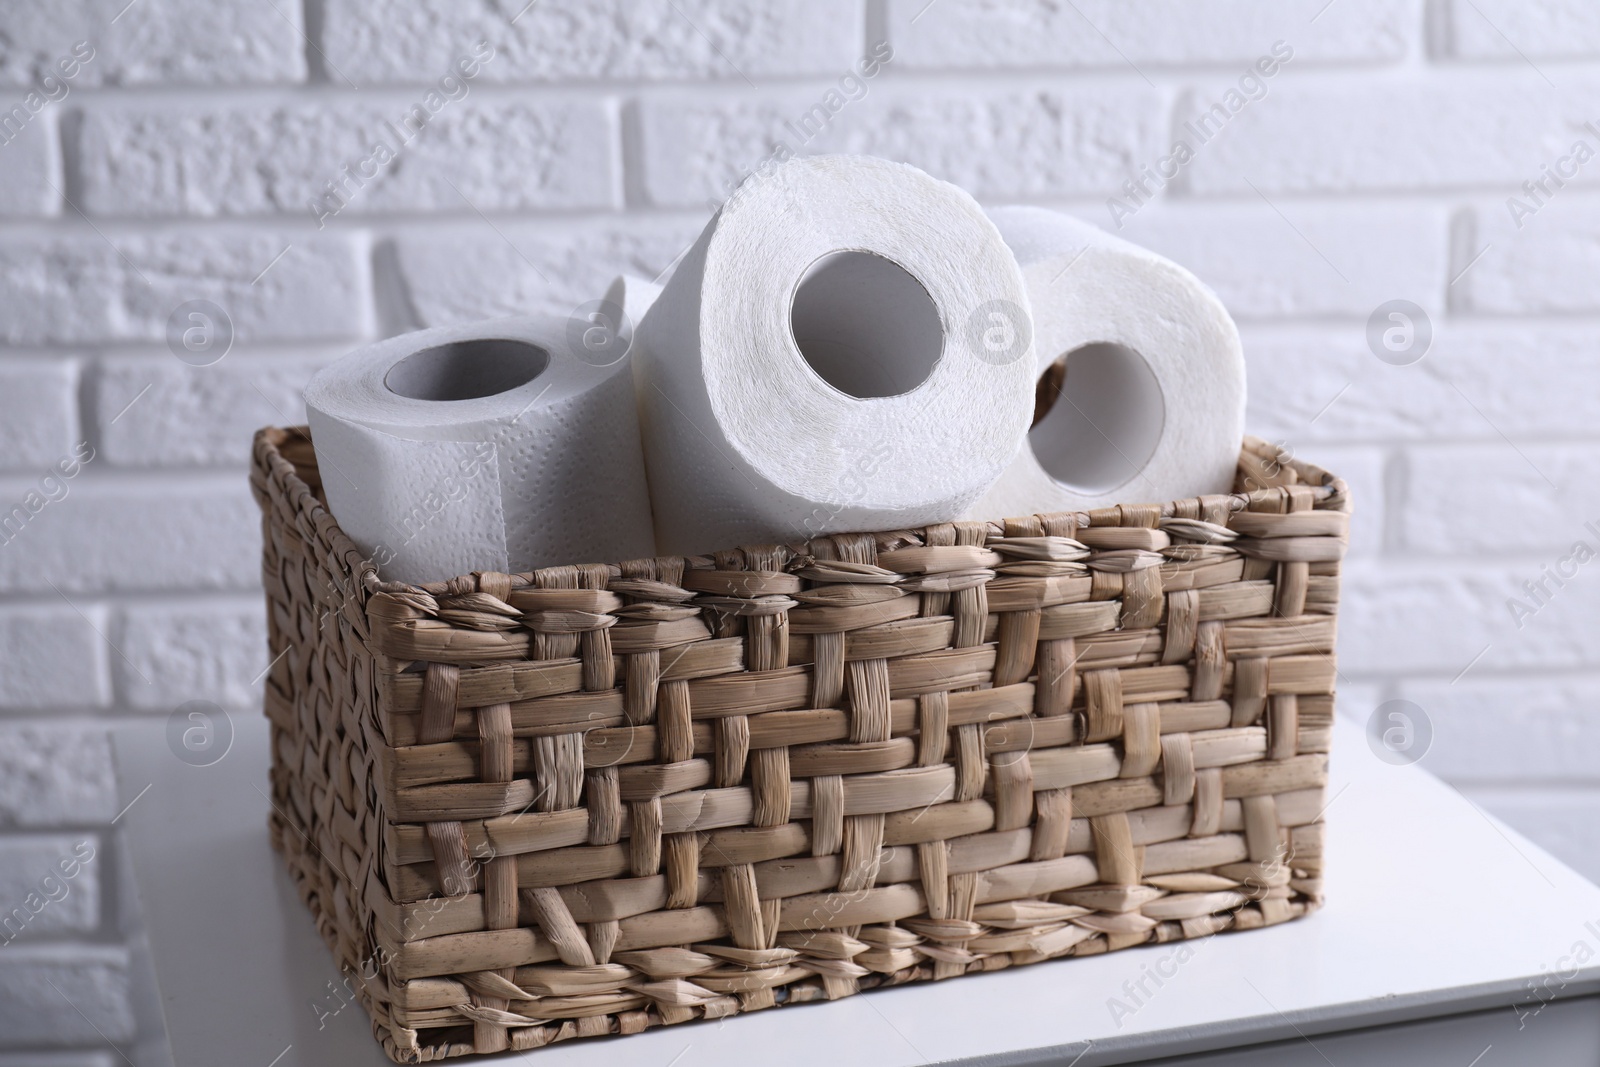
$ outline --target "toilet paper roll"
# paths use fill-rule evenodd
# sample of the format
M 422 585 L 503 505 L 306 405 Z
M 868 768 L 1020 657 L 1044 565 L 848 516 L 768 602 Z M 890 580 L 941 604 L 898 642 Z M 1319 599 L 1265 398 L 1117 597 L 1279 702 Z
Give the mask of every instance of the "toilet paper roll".
M 626 361 L 607 354 L 606 366 L 580 358 L 568 339 L 572 323 L 546 318 L 515 318 L 418 331 L 370 345 L 321 370 L 305 389 L 309 423 L 329 507 L 345 532 L 378 563 L 382 579 L 421 584 L 484 569 L 513 573 L 551 565 L 629 560 L 655 554 L 631 377 Z
M 999 476 L 1017 452 L 1027 427 L 1034 377 L 1027 299 L 1018 267 L 994 227 L 967 194 L 910 166 L 866 158 L 812 157 L 788 161 L 744 182 L 694 243 L 637 330 L 633 350 L 659 549 L 671 553 L 700 553 L 751 543 L 785 543 L 827 532 L 909 527 L 956 518 Z
M 629 341 L 637 327 L 663 290 L 662 285 L 628 274 L 621 274 L 616 277 L 608 288 L 603 301 L 621 313 L 618 331 Z
M 970 511 L 971 518 L 991 519 L 1130 503 L 1157 503 L 1231 489 L 1243 436 L 1245 365 L 1236 327 L 1216 295 L 1187 270 L 1156 254 L 1054 211 L 1030 207 L 1001 207 L 989 213 L 1021 265 L 1029 291 L 1040 380 L 1037 409 L 1043 411 L 1013 465 Z

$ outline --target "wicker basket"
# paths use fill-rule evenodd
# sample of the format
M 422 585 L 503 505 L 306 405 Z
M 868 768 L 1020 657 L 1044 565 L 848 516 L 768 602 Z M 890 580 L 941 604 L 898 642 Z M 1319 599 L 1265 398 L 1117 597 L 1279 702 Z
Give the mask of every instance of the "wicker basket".
M 1344 482 L 1251 439 L 1240 460 L 1240 495 L 912 531 L 819 537 L 806 546 L 746 548 L 701 558 L 551 568 L 529 575 L 482 573 L 423 588 L 385 583 L 326 511 L 306 431 L 269 429 L 256 436 L 252 485 L 264 512 L 264 572 L 273 663 L 264 701 L 272 727 L 272 837 L 391 1058 L 410 1063 L 616 1033 L 1052 959 L 1267 925 L 1304 915 L 1321 903 L 1321 816 L 1332 711 L 1334 617 L 1349 502 Z

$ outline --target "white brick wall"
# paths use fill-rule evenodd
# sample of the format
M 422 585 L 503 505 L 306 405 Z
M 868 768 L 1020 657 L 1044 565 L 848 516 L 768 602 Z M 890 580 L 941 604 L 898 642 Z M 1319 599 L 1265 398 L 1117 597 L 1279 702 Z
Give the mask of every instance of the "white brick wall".
M 904 159 L 990 199 L 1090 196 L 1121 181 L 1130 170 L 1166 149 L 1163 95 L 1136 79 L 1115 76 L 1102 85 L 1083 85 L 1049 77 L 999 79 L 980 95 L 942 80 L 908 79 L 903 89 L 891 85 L 892 60 L 858 102 L 845 104 L 820 133 L 803 146 L 808 151 L 864 153 Z M 639 161 L 647 203 L 666 206 L 700 205 L 726 197 L 732 180 L 770 154 L 777 140 L 794 145 L 801 119 L 825 92 L 813 85 L 772 93 L 662 91 L 640 102 L 641 146 Z
M 81 218 L 41 230 L 19 228 L 0 239 L 0 343 L 28 345 L 164 342 L 169 315 L 184 301 L 211 300 L 225 309 L 238 342 L 361 337 L 371 331 L 370 281 L 364 233 L 317 233 L 301 227 L 261 231 L 149 222 L 96 223 Z M 304 204 L 289 204 L 287 210 L 296 225 L 311 218 Z
M 1437 8 L 1435 40 L 1439 42 L 1439 58 L 1495 61 L 1516 58 L 1518 53 L 1535 58 L 1590 59 L 1600 50 L 1600 11 L 1584 0 L 1548 0 L 1535 4 L 1524 4 L 1514 0 L 1443 0 Z
M 1570 186 L 1516 230 L 1502 199 L 1464 208 L 1457 220 L 1457 246 L 1452 264 L 1452 276 L 1465 271 L 1451 296 L 1457 308 L 1487 316 L 1593 315 L 1600 311 L 1600 293 L 1589 281 L 1600 268 L 1600 204 L 1577 188 Z M 1538 164 L 1550 162 L 1552 151 L 1530 167 L 1523 181 L 1540 177 Z M 1468 269 L 1469 262 L 1487 245 L 1491 253 Z M 1506 188 L 1506 196 L 1520 195 L 1517 187 Z M 1585 168 L 1600 173 L 1600 161 Z
M 61 187 L 60 146 L 53 116 L 43 116 L 24 129 L 28 136 L 15 138 L 4 145 L 6 151 L 0 158 L 0 216 L 25 217 L 57 214 L 60 197 L 57 191 Z
M 48 468 L 69 451 L 78 439 L 78 405 L 75 393 L 78 368 L 72 359 L 47 357 L 39 358 L 16 357 L 0 362 L 0 395 L 6 396 L 5 417 L 0 423 L 0 467 L 9 470 L 26 471 Z
M 328 183 L 346 184 L 362 162 L 385 148 L 396 156 L 383 179 L 346 187 L 347 203 L 329 204 L 351 214 L 602 209 L 613 207 L 614 119 L 604 99 L 485 96 L 469 81 L 460 101 L 442 97 L 438 112 L 414 118 L 425 92 L 363 92 L 359 102 L 236 104 L 206 107 L 185 98 L 157 105 L 110 104 L 86 107 L 80 137 L 80 207 L 93 215 L 198 217 L 256 215 L 316 218 L 307 205 L 326 195 Z M 459 166 L 463 158 L 478 161 L 470 169 Z
M 248 462 L 251 441 L 238 428 L 253 421 L 262 425 L 304 422 L 303 386 L 316 369 L 343 352 L 339 346 L 320 350 L 239 352 L 210 367 L 196 368 L 180 362 L 166 352 L 109 357 L 101 360 L 85 384 L 87 405 L 105 417 L 100 420 L 99 457 L 109 465 L 128 468 L 236 466 Z M 110 420 L 148 386 L 150 391 L 111 424 Z M 160 399 L 158 404 L 143 403 L 152 396 Z M 173 426 L 183 426 L 183 433 L 171 433 Z M 49 461 L 67 449 L 63 445 Z
M 524 5 L 475 0 L 376 0 L 327 0 L 323 47 L 328 65 L 359 84 L 414 84 L 448 68 L 464 49 L 485 38 L 501 52 L 485 76 L 509 82 L 597 82 L 643 80 L 702 81 L 830 74 L 853 63 L 860 53 L 862 0 L 819 0 L 803 5 L 775 5 L 756 0 L 604 0 L 574 5 Z
M 102 1040 L 125 1041 L 135 1035 L 135 1020 L 127 1002 L 128 955 L 125 949 L 108 946 L 29 946 L 10 945 L 0 957 L 0 1032 L 17 1045 L 96 1044 Z
M 257 587 L 258 519 L 244 480 L 250 432 L 302 418 L 300 388 L 313 369 L 361 341 L 404 329 L 537 309 L 565 315 L 622 269 L 652 277 L 675 260 L 732 182 L 783 143 L 795 150 L 872 152 L 914 162 L 992 202 L 1025 199 L 1116 229 L 1107 203 L 1280 40 L 1294 53 L 1170 184 L 1117 230 L 1187 265 L 1215 288 L 1240 322 L 1251 370 L 1250 428 L 1346 475 L 1358 494 L 1341 636 L 1342 706 L 1359 719 L 1390 697 L 1416 701 L 1435 727 L 1427 765 L 1592 876 L 1600 876 L 1600 560 L 1549 580 L 1600 508 L 1600 160 L 1590 161 L 1517 225 L 1506 204 L 1600 125 L 1600 14 L 1590 0 L 1077 0 L 817 0 L 603 0 L 525 5 L 522 0 L 138 0 L 0 1 L 0 517 L 81 449 L 92 456 L 0 550 L 0 916 L 21 904 L 64 846 L 88 840 L 103 852 L 22 937 L 0 947 L 0 1050 L 0 1064 L 119 1064 L 133 1028 L 128 947 L 120 923 L 109 724 L 131 719 L 158 730 L 174 706 L 197 698 L 251 715 L 266 659 Z M 1409 368 L 1380 363 L 1366 346 L 1366 320 L 1381 302 L 1412 299 L 1432 316 L 1433 349 Z M 179 362 L 165 342 L 173 310 L 189 300 L 214 301 L 232 322 L 233 348 L 210 367 Z M 893 49 L 874 77 L 842 81 L 880 39 Z M 396 156 L 375 178 L 352 179 L 381 143 Z M 494 49 L 470 77 L 449 76 L 482 40 Z M 419 104 L 429 115 L 419 136 L 396 130 Z
M 80 86 L 205 85 L 221 83 L 296 83 L 305 80 L 302 8 L 296 4 L 196 3 L 183 0 L 141 0 L 139 12 L 125 11 L 126 0 L 57 0 L 49 4 L 31 4 L 15 0 L 4 5 L 8 50 L 0 60 L 0 80 L 19 87 L 35 84 L 79 40 L 89 40 L 97 53 L 75 80 Z
M 112 775 L 111 743 L 105 726 L 74 718 L 0 721 L 0 824 L 30 829 L 101 823 L 107 825 L 117 812 Z M 85 664 L 65 662 L 54 665 L 57 669 L 86 670 Z M 42 664 L 33 669 L 48 670 L 52 665 Z
M 221 471 L 192 472 L 180 477 L 137 471 L 98 472 L 86 469 L 64 499 L 48 504 L 0 552 L 0 594 L 30 594 L 55 597 L 58 604 L 67 596 L 171 590 L 240 590 L 255 587 L 259 580 L 259 512 L 242 477 Z M 0 480 L 1 499 L 19 500 L 30 483 Z M 183 432 L 182 424 L 174 424 L 172 432 Z
M 1376 203 L 1366 199 L 1264 202 L 1247 191 L 1247 197 L 1216 202 L 1199 197 L 1171 198 L 1168 203 L 1151 205 L 1125 221 L 1117 235 L 1147 246 L 1186 265 L 1216 290 L 1236 319 L 1349 320 L 1338 334 L 1365 353 L 1364 331 L 1348 326 L 1353 320 L 1358 327 L 1378 304 L 1398 296 L 1433 306 L 1447 285 L 1447 211 L 1431 203 Z M 1098 205 L 1081 214 L 1087 220 L 1114 230 L 1109 211 Z M 1271 395 L 1255 395 L 1258 406 L 1272 404 Z
M 1265 105 L 1251 106 L 1226 126 L 1226 133 L 1202 148 L 1188 171 L 1189 187 L 1196 193 L 1265 193 L 1433 191 L 1518 185 L 1538 173 L 1539 164 L 1561 153 L 1584 121 L 1600 117 L 1594 103 L 1595 80 L 1563 69 L 1558 91 L 1526 68 L 1445 70 L 1398 68 L 1351 81 L 1323 71 L 1310 72 L 1298 83 L 1292 61 L 1284 75 L 1275 78 Z
M 26 936 L 49 933 L 93 931 L 100 923 L 99 869 L 94 865 L 102 846 L 93 835 L 0 835 L 0 900 L 8 901 L 8 910 L 0 913 L 0 943 L 9 944 Z
M 706 220 L 700 213 L 690 217 L 601 215 L 580 221 L 513 221 L 401 230 L 382 256 L 393 265 L 395 300 L 414 324 L 427 326 L 534 311 L 566 316 L 582 303 L 596 298 L 618 271 L 626 270 L 649 278 L 658 275 L 686 249 Z
M 0 675 L 0 707 L 10 710 L 42 711 L 51 709 L 102 708 L 110 703 L 110 689 L 105 668 L 108 652 L 99 632 L 105 629 L 105 608 L 92 606 L 82 613 L 58 601 L 53 603 L 10 605 L 0 617 L 0 645 L 6 657 L 6 671 Z M 31 669 L 14 669 L 16 664 L 29 664 Z
M 1317 6 L 1254 3 L 1249 0 L 1145 0 L 1132 4 L 1109 0 L 1087 0 L 1074 4 L 982 2 L 951 4 L 935 18 L 924 14 L 928 0 L 886 0 L 890 34 L 908 66 L 933 69 L 1126 69 L 1131 63 L 1149 67 L 1243 65 L 1254 61 L 1275 38 L 1305 38 L 1305 45 L 1295 44 L 1299 58 L 1338 63 L 1402 61 L 1413 47 L 1420 24 L 1414 5 L 1392 0 L 1350 0 L 1317 20 L 1315 32 L 1307 32 L 1307 17 L 1317 14 Z

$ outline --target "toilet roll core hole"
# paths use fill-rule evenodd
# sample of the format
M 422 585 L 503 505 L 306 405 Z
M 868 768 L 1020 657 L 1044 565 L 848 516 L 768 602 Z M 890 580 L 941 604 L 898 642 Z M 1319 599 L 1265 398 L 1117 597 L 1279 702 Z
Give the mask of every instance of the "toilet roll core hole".
M 475 399 L 507 392 L 536 379 L 549 365 L 550 355 L 544 348 L 530 343 L 508 339 L 477 339 L 453 342 L 421 350 L 396 363 L 385 375 L 384 383 L 391 392 L 412 399 L 430 401 L 453 401 Z
M 798 282 L 791 303 L 791 332 L 802 357 L 817 375 L 840 392 L 861 399 L 897 396 L 910 392 L 926 381 L 943 354 L 944 332 L 937 306 L 921 282 L 901 266 L 884 257 L 864 251 L 846 250 L 827 254 L 813 263 Z
M 1108 493 L 1124 485 L 1146 466 L 1162 437 L 1165 421 L 1165 404 L 1162 389 L 1147 361 L 1137 350 L 1119 343 L 1095 342 L 1067 352 L 1041 375 L 1036 396 L 1035 419 L 1028 441 L 1041 467 L 1056 481 L 1079 494 Z

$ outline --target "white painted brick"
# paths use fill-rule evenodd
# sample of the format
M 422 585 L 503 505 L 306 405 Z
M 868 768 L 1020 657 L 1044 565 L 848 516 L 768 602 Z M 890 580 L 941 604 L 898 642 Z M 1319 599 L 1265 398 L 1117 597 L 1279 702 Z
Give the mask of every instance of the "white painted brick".
M 213 106 L 145 106 L 123 103 L 91 108 L 82 129 L 82 208 L 91 214 L 204 216 L 279 213 L 313 220 L 326 211 L 343 216 L 392 211 L 488 212 L 608 207 L 612 201 L 612 119 L 602 101 L 563 99 L 487 99 L 471 94 L 472 82 L 463 82 L 456 100 L 423 92 L 387 94 L 381 101 Z M 423 101 L 440 104 L 432 116 Z M 421 107 L 420 120 L 408 120 Z
M 163 481 L 135 478 L 90 480 L 81 475 L 66 497 L 46 506 L 0 551 L 0 591 L 56 595 L 51 583 L 67 594 L 104 591 L 255 588 L 259 579 L 260 515 L 242 472 L 232 477 L 194 477 Z M 28 484 L 1 482 L 2 500 L 17 500 Z
M 1504 204 L 1486 205 L 1463 214 L 1459 227 L 1452 275 L 1465 272 L 1454 286 L 1454 298 L 1463 310 L 1491 314 L 1556 314 L 1600 311 L 1600 291 L 1592 282 L 1600 268 L 1600 202 L 1571 188 L 1563 190 L 1517 230 Z M 1487 246 L 1477 263 L 1469 262 Z M 1600 174 L 1600 162 L 1589 168 Z
M 1346 446 L 1323 444 L 1304 446 L 1294 441 L 1278 442 L 1291 450 L 1295 458 L 1314 464 L 1345 480 L 1350 488 L 1353 500 L 1348 555 L 1360 558 L 1377 554 L 1383 546 L 1386 517 L 1385 473 L 1387 458 L 1383 449 L 1370 446 Z
M 49 359 L 7 359 L 0 362 L 0 467 L 17 470 L 49 467 L 66 454 L 78 440 L 77 387 L 77 369 L 71 362 Z
M 1243 0 L 1088 0 L 1063 6 L 1046 0 L 937 0 L 887 0 L 890 39 L 907 68 L 1066 68 L 1099 67 L 1124 70 L 1130 62 L 1140 67 L 1182 64 L 1248 64 L 1267 52 L 1275 40 L 1284 39 L 1295 47 L 1295 61 L 1393 61 L 1413 50 L 1419 24 L 1411 4 L 1396 0 L 1357 0 L 1332 7 L 1311 27 L 1298 5 L 1264 5 Z
M 1339 316 L 1359 317 L 1358 339 L 1366 319 L 1379 304 L 1401 297 L 1427 307 L 1438 307 L 1447 282 L 1447 219 L 1443 209 L 1425 205 L 1283 202 L 1282 214 L 1259 202 L 1241 204 L 1153 204 L 1138 212 L 1118 231 L 1110 222 L 1109 211 L 1087 215 L 1090 221 L 1181 263 L 1216 291 L 1233 316 L 1244 319 Z
M 15 96 L 0 91 L 0 216 L 39 217 L 60 214 L 64 181 L 61 174 L 59 135 L 57 124 L 58 112 L 54 106 L 45 103 L 36 114 L 29 105 L 44 100 L 40 96 L 23 93 Z
M 881 81 L 864 82 L 866 94 L 830 113 L 822 101 L 831 83 L 771 93 L 660 93 L 640 103 L 643 186 L 650 203 L 699 206 L 723 200 L 742 175 L 772 156 L 780 143 L 796 154 L 837 153 L 873 155 L 911 163 L 982 198 L 1069 196 L 1100 193 L 1122 181 L 1167 148 L 1164 96 L 1136 79 L 1107 84 L 1047 82 L 979 87 L 900 89 Z
M 1469 679 L 1480 669 L 1487 675 L 1542 668 L 1579 668 L 1600 666 L 1594 623 L 1600 604 L 1600 572 L 1571 582 L 1520 628 L 1507 602 L 1513 597 L 1526 598 L 1522 583 L 1538 577 L 1545 560 L 1534 557 L 1512 562 L 1441 562 L 1415 556 L 1381 562 L 1351 561 L 1342 579 L 1338 641 L 1341 669 L 1360 675 L 1383 673 L 1426 674 L 1451 679 L 1464 671 Z
M 302 425 L 305 420 L 303 390 L 312 375 L 335 355 L 307 356 L 283 353 L 263 355 L 236 353 L 209 367 L 193 367 L 167 355 L 105 359 L 92 379 L 91 394 L 99 419 L 98 439 L 103 460 L 117 466 L 247 465 L 254 432 L 264 425 Z M 121 408 L 148 384 L 149 392 L 111 424 Z
M 1183 172 L 1187 190 L 1196 193 L 1268 194 L 1283 192 L 1459 188 L 1501 184 L 1512 186 L 1539 175 L 1539 165 L 1565 154 L 1585 121 L 1600 118 L 1593 103 L 1598 85 L 1591 79 L 1564 78 L 1561 93 L 1524 68 L 1504 71 L 1432 71 L 1426 77 L 1294 79 L 1289 71 L 1272 80 L 1267 97 L 1245 107 L 1203 145 L 1190 140 L 1196 156 Z M 1220 100 L 1225 85 L 1195 87 L 1203 109 Z M 1592 184 L 1600 170 L 1593 165 L 1579 178 Z
M 803 5 L 771 4 L 758 0 L 601 0 L 580 5 L 531 4 L 510 6 L 486 0 L 382 0 L 377 3 L 327 0 L 323 44 L 329 63 L 358 84 L 430 82 L 447 72 L 476 42 L 487 41 L 497 50 L 482 76 L 499 81 L 623 79 L 732 79 L 842 72 L 861 54 L 862 0 L 821 0 Z
M 194 83 L 282 82 L 303 80 L 306 73 L 300 4 L 260 4 L 242 0 L 196 3 L 183 0 L 142 0 L 131 6 L 124 0 L 55 0 L 47 4 L 10 4 L 6 11 L 7 48 L 0 55 L 0 82 L 13 85 L 35 85 L 45 73 L 60 73 L 57 62 L 70 54 L 73 43 L 87 39 L 96 53 L 67 84 L 74 86 Z
M 1367 346 L 1364 323 L 1322 328 L 1248 326 L 1241 330 L 1249 369 L 1249 429 L 1262 437 L 1295 442 L 1387 441 L 1450 438 L 1501 441 L 1500 432 L 1513 436 L 1588 436 L 1600 422 L 1600 390 L 1578 386 L 1594 353 L 1594 326 L 1553 322 L 1507 324 L 1441 317 L 1435 308 L 1433 346 L 1420 362 L 1402 368 L 1380 362 Z
M 87 610 L 83 614 L 58 601 L 35 606 L 13 605 L 0 610 L 0 707 L 13 710 L 104 706 L 110 697 L 106 647 Z
M 1383 387 L 1402 375 L 1411 383 L 1425 373 L 1417 368 L 1393 368 L 1381 364 L 1366 347 L 1363 324 L 1351 323 L 1329 328 L 1250 324 L 1239 330 L 1247 364 L 1248 384 L 1246 426 L 1250 433 L 1289 446 L 1321 466 L 1321 450 L 1310 445 L 1353 440 L 1369 440 L 1420 433 L 1420 427 L 1411 421 L 1412 403 L 1409 392 Z M 1389 378 L 1371 369 L 1370 363 L 1390 372 Z
M 615 275 L 624 271 L 652 279 L 681 256 L 702 229 L 704 218 L 688 220 L 642 220 L 588 224 L 505 224 L 497 232 L 486 225 L 417 233 L 397 239 L 392 252 L 405 290 L 402 298 L 418 325 L 428 326 L 515 314 L 546 313 L 566 318 L 579 304 L 600 298 Z
M 1585 789 L 1493 789 L 1477 787 L 1464 790 L 1469 799 L 1591 881 L 1600 881 L 1600 791 Z M 1548 869 L 1529 856 L 1537 869 Z
M 45 827 L 76 823 L 106 822 L 118 813 L 110 741 L 105 730 L 88 724 L 0 721 L 0 826 Z
M 1492 443 L 1409 447 L 1406 451 L 1406 492 L 1400 520 L 1404 543 L 1415 551 L 1432 553 L 1521 551 L 1549 555 L 1551 564 L 1578 540 L 1587 541 L 1593 551 L 1600 552 L 1600 536 L 1584 527 L 1592 521 L 1600 531 L 1600 446 L 1496 441 Z M 1487 506 L 1474 507 L 1463 500 L 1461 485 L 1471 484 L 1473 498 Z M 1595 564 L 1595 579 L 1600 589 L 1600 564 Z
M 1432 725 L 1434 739 L 1422 766 L 1452 782 L 1533 781 L 1545 780 L 1592 781 L 1600 777 L 1600 769 L 1592 755 L 1600 749 L 1600 717 L 1593 713 L 1600 700 L 1600 679 L 1589 675 L 1548 677 L 1537 681 L 1527 678 L 1474 678 L 1470 676 L 1453 685 L 1443 681 L 1401 683 L 1399 694 L 1423 707 Z
M 100 865 L 98 861 L 102 844 L 94 834 L 58 835 L 0 835 L 0 944 L 9 944 L 12 940 L 37 934 L 94 931 L 100 924 Z
M 1444 0 L 1437 6 L 1445 50 L 1456 57 L 1523 63 L 1525 58 L 1592 58 L 1600 54 L 1600 10 L 1586 0 L 1542 0 L 1538 3 L 1527 3 L 1516 0 Z
M 186 231 L 165 227 L 158 231 L 126 233 L 106 228 L 106 239 L 92 232 L 56 235 L 28 233 L 0 238 L 0 341 L 13 344 L 68 343 L 104 340 L 165 341 L 167 321 L 179 305 L 194 298 L 215 301 L 231 316 L 237 341 L 357 337 L 370 330 L 370 267 L 361 238 L 344 234 L 238 232 L 223 230 Z
M 104 1040 L 123 1041 L 134 1036 L 135 1023 L 129 997 L 129 963 L 126 950 L 114 947 L 17 945 L 0 954 L 0 1033 L 16 1045 L 65 1046 L 102 1044 Z
M 113 668 L 124 705 L 147 710 L 170 710 L 189 700 L 205 700 L 225 707 L 240 708 L 259 704 L 261 686 L 256 680 L 268 666 L 264 604 L 259 598 L 213 603 L 134 605 L 122 610 L 117 630 L 119 645 L 127 660 L 119 658 Z

